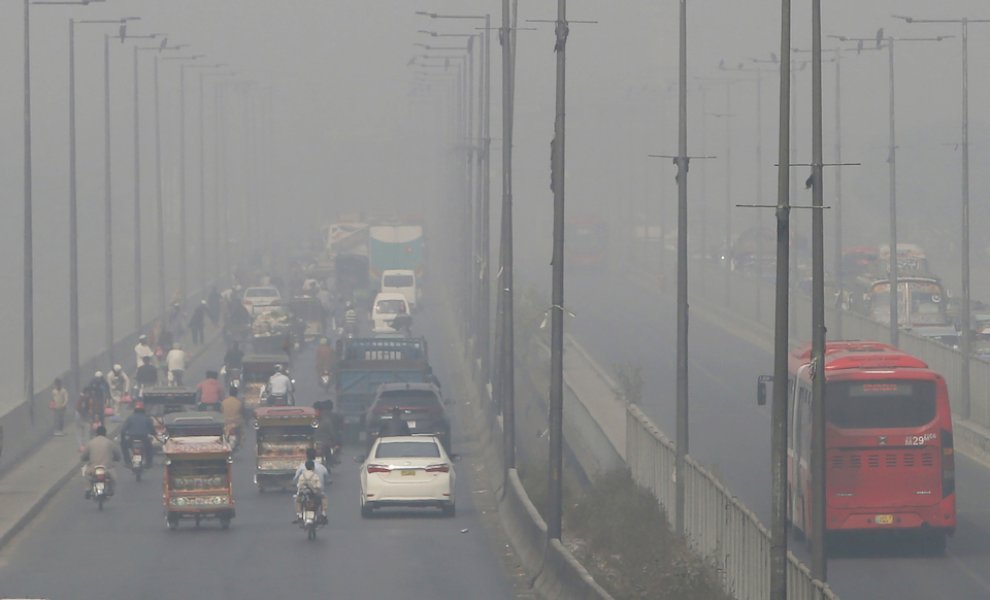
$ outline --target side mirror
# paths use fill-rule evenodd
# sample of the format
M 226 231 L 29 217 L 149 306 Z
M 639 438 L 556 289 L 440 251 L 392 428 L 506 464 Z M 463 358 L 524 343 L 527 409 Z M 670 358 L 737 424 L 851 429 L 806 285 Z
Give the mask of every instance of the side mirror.
M 354 462 L 360 464 L 364 462 L 366 460 L 367 456 L 363 454 L 359 454 L 354 456 Z
M 462 458 L 460 454 L 454 453 L 448 455 L 451 461 L 456 463 L 460 462 Z
M 758 377 L 757 400 L 758 406 L 764 406 L 767 402 L 767 388 L 766 384 L 773 381 L 773 375 L 762 375 Z
M 444 398 L 443 402 L 444 406 L 445 406 L 449 407 L 454 405 L 455 401 L 451 398 Z

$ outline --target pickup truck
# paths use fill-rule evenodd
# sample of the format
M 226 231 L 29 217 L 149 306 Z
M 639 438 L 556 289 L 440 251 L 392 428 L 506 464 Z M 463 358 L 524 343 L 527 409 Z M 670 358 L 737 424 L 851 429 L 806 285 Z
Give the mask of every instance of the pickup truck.
M 360 432 L 364 430 L 366 414 L 380 385 L 384 383 L 420 383 L 436 381 L 428 360 L 427 341 L 421 337 L 400 338 L 345 338 L 337 341 L 337 361 L 335 365 L 335 410 L 338 414 L 344 438 L 349 441 L 358 441 Z

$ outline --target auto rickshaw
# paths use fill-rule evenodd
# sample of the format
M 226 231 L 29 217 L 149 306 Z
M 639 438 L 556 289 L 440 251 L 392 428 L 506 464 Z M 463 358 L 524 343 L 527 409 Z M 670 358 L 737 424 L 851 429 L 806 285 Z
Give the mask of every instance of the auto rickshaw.
M 169 414 L 164 417 L 164 425 L 167 439 L 179 437 L 183 438 L 202 437 L 217 439 L 224 438 L 224 420 L 222 416 L 215 413 L 196 411 L 183 411 Z
M 205 436 L 172 437 L 164 445 L 165 462 L 163 482 L 163 501 L 167 529 L 176 530 L 181 519 L 193 520 L 198 528 L 202 519 L 218 519 L 222 529 L 227 529 L 235 513 L 231 476 L 232 470 L 231 448 L 219 438 Z
M 178 412 L 187 411 L 197 403 L 197 396 L 195 388 L 185 387 L 163 387 L 156 386 L 141 389 L 138 396 L 144 403 L 148 414 L 155 424 L 155 434 L 152 440 L 153 450 L 161 450 L 167 436 L 166 431 L 165 419 L 167 415 Z
M 242 400 L 246 406 L 253 407 L 261 405 L 263 400 L 263 394 L 268 381 L 275 372 L 275 365 L 280 364 L 286 365 L 288 361 L 288 356 L 284 354 L 248 354 L 243 357 L 242 364 L 242 386 L 241 390 Z
M 310 407 L 296 407 L 261 407 L 255 410 L 255 422 L 257 450 L 257 458 L 255 482 L 260 492 L 273 488 L 289 489 L 298 466 L 306 460 L 306 449 L 314 446 L 320 454 L 319 442 L 316 435 L 319 424 L 319 416 L 316 410 Z

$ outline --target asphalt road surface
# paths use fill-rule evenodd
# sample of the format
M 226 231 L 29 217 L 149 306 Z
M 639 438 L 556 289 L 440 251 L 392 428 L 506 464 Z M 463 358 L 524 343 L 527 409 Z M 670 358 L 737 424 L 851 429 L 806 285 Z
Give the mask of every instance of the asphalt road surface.
M 696 315 L 690 323 L 690 453 L 717 474 L 764 523 L 770 523 L 770 411 L 756 406 L 756 377 L 772 371 L 772 355 L 707 323 Z M 910 540 L 846 548 L 841 556 L 830 560 L 829 582 L 844 600 L 959 598 L 990 598 L 990 573 L 986 570 L 990 553 L 990 509 L 984 500 L 990 496 L 990 468 L 962 456 L 957 456 L 958 529 L 944 557 L 929 556 Z M 567 320 L 568 329 L 606 369 L 623 364 L 643 366 L 644 384 L 643 410 L 673 439 L 675 431 L 675 387 L 676 327 L 674 298 L 647 290 L 619 273 L 598 269 L 571 272 L 567 284 L 566 305 L 577 317 Z M 791 549 L 808 561 L 807 547 L 792 538 Z
M 293 511 L 290 493 L 266 492 L 261 495 L 253 484 L 254 460 L 253 434 L 249 434 L 233 463 L 237 515 L 228 531 L 221 530 L 217 522 L 206 521 L 198 529 L 185 520 L 177 531 L 166 531 L 161 502 L 161 463 L 156 464 L 138 483 L 129 471 L 118 468 L 118 491 L 100 513 L 93 502 L 84 500 L 82 478 L 73 479 L 22 534 L 0 554 L 0 596 L 78 600 L 119 598 L 248 600 L 278 598 L 392 598 L 433 600 L 475 598 L 514 599 L 513 579 L 504 566 L 476 506 L 471 455 L 456 465 L 458 515 L 450 520 L 431 510 L 382 510 L 369 520 L 359 517 L 358 465 L 348 458 L 359 450 L 346 447 L 343 462 L 333 473 L 334 482 L 329 488 L 329 525 L 319 530 L 316 542 L 307 541 L 305 532 L 291 523 Z M 313 352 L 311 348 L 293 362 L 300 405 L 319 400 Z M 446 381 L 445 347 L 424 327 L 414 328 L 431 339 L 431 358 L 441 381 Z M 455 452 L 462 434 L 454 421 Z M 218 365 L 222 356 L 218 348 L 209 363 Z M 189 375 L 203 376 L 202 364 Z

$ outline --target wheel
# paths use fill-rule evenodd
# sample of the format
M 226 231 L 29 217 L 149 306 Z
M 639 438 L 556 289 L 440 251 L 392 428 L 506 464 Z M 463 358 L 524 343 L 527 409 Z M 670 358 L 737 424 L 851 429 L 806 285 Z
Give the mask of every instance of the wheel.
M 166 518 L 166 525 L 167 529 L 172 530 L 176 530 L 179 525 L 179 519 L 169 514 Z
M 265 488 L 259 484 L 258 489 L 259 494 L 261 494 L 265 492 Z
M 229 528 L 231 521 L 230 517 L 221 517 L 220 520 L 220 524 L 222 529 L 225 530 L 229 529 Z
M 444 517 L 452 518 L 456 516 L 456 505 L 452 502 L 449 503 L 442 506 L 442 513 Z
M 105 499 L 101 497 L 97 499 L 98 506 L 98 510 L 102 511 L 105 500 Z
M 373 513 L 373 509 L 365 503 L 361 503 L 361 518 L 370 518 Z
M 195 517 L 195 527 L 198 528 L 200 527 L 200 516 L 198 515 L 196 516 Z
M 944 556 L 947 548 L 947 534 L 943 532 L 937 532 L 926 536 L 923 538 L 924 550 L 931 556 Z
M 141 470 L 137 470 L 136 472 L 135 470 L 135 478 L 137 482 L 140 482 L 141 480 L 142 472 Z
M 317 526 L 313 525 L 308 528 L 307 536 L 308 534 L 308 540 L 312 541 L 316 539 L 316 527 Z

